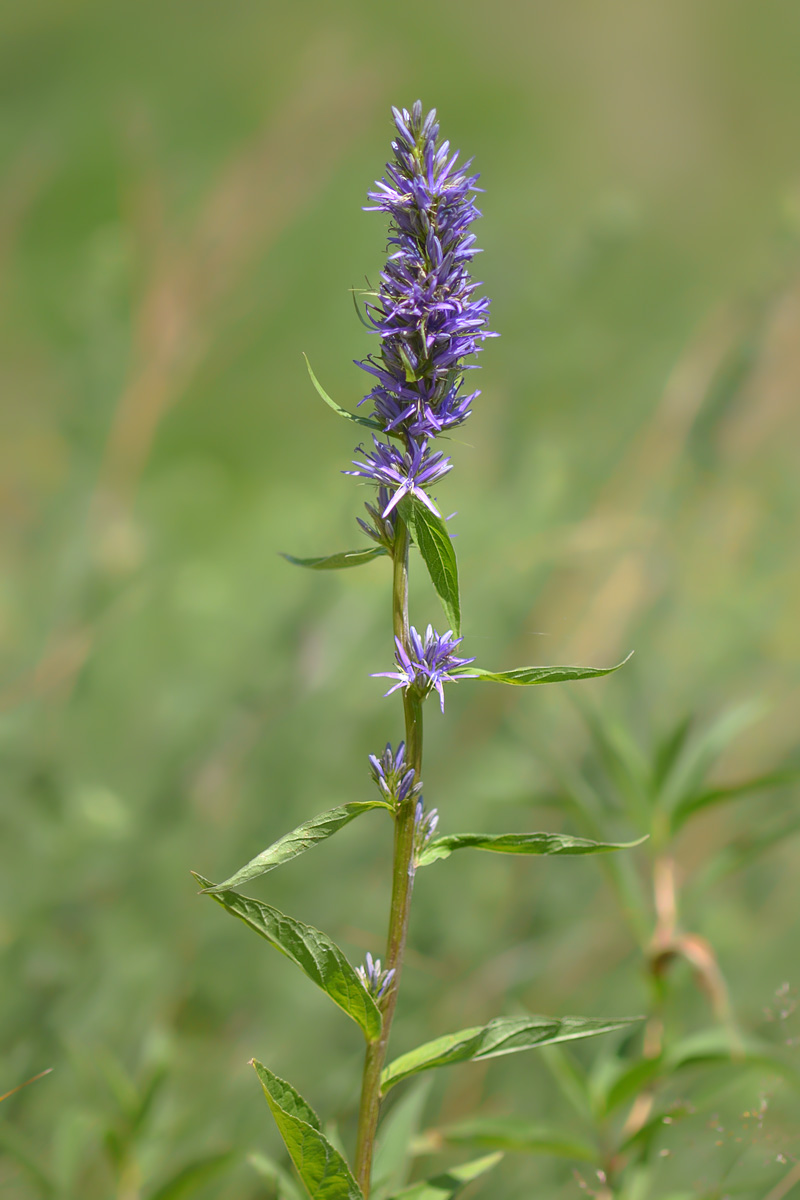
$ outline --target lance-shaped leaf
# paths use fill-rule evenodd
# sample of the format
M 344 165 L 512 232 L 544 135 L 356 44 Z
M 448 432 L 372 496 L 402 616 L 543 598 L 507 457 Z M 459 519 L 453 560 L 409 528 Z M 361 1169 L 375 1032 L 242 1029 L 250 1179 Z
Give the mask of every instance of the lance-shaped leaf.
M 263 1179 L 271 1185 L 276 1200 L 301 1200 L 301 1192 L 294 1180 L 281 1166 L 262 1154 L 255 1152 L 248 1155 L 248 1163 L 259 1175 Z
M 711 788 L 687 796 L 675 806 L 671 819 L 671 828 L 673 833 L 678 831 L 688 819 L 697 813 L 711 807 L 755 793 L 783 787 L 795 782 L 800 778 L 800 768 L 792 768 L 773 772 L 731 785 Z
M 325 934 L 313 927 L 306 925 L 259 901 L 229 890 L 211 896 L 231 914 L 237 917 L 291 960 L 350 1017 L 360 1026 L 368 1040 L 374 1040 L 380 1036 L 382 1018 L 376 1004 L 363 985 L 357 973 L 338 946 Z M 194 877 L 205 890 L 213 886 L 210 882 L 193 872 Z
M 204 1157 L 183 1167 L 154 1192 L 149 1194 L 149 1200 L 182 1200 L 193 1195 L 205 1184 L 233 1164 L 237 1156 L 234 1152 L 229 1151 Z
M 454 676 L 463 675 L 493 682 L 525 686 L 549 683 L 559 683 L 606 676 L 618 670 L 630 660 L 633 651 L 619 663 L 609 668 L 596 668 L 572 666 L 547 666 L 541 667 L 533 666 L 517 668 L 501 672 L 492 672 L 471 664 L 467 667 L 453 671 Z
M 412 494 L 405 496 L 398 506 L 400 514 L 407 525 L 424 561 L 435 589 L 441 601 L 451 629 L 457 637 L 461 635 L 461 612 L 457 563 L 454 547 L 443 520 L 432 512 Z
M 418 1047 L 393 1061 L 382 1073 L 382 1090 L 384 1094 L 395 1084 L 408 1077 L 422 1071 L 462 1062 L 477 1061 L 560 1042 L 593 1036 L 622 1028 L 643 1019 L 639 1017 L 614 1019 L 571 1017 L 556 1018 L 536 1015 L 521 1017 L 504 1017 L 496 1018 L 483 1027 L 473 1027 L 442 1037 Z
M 332 835 L 363 813 L 376 808 L 382 808 L 392 812 L 391 805 L 383 801 L 354 802 L 334 808 L 312 818 L 278 840 L 258 855 L 223 883 L 209 887 L 206 891 L 213 895 L 241 885 L 293 859 Z
M 437 1176 L 410 1186 L 394 1194 L 388 1200 L 450 1200 L 461 1192 L 467 1184 L 485 1173 L 497 1164 L 503 1156 L 502 1153 L 494 1153 L 468 1163 L 454 1167 Z
M 470 848 L 500 853 L 545 856 L 574 856 L 594 854 L 636 847 L 646 841 L 646 837 L 627 843 L 604 843 L 564 834 L 530 832 L 532 833 L 496 834 L 466 833 L 439 837 L 429 843 L 418 857 L 418 865 L 426 865 L 448 857 L 456 850 Z
M 523 1119 L 511 1116 L 487 1116 L 474 1118 L 437 1130 L 439 1136 L 449 1143 L 466 1144 L 487 1149 L 547 1155 L 588 1162 L 597 1162 L 599 1157 L 597 1148 L 590 1143 L 579 1140 L 571 1134 L 533 1124 Z
M 321 1132 L 319 1119 L 310 1107 L 290 1085 L 273 1074 L 259 1062 L 252 1060 L 276 1124 L 303 1183 L 313 1200 L 363 1200 L 363 1196 L 345 1160 Z
M 371 1194 L 372 1200 L 381 1200 L 403 1187 L 407 1180 L 413 1157 L 420 1152 L 414 1144 L 420 1127 L 423 1111 L 432 1081 L 429 1075 L 414 1082 L 391 1110 L 380 1126 L 373 1163 Z
M 382 545 L 358 550 L 340 552 L 329 556 L 302 558 L 283 553 L 282 557 L 292 564 L 315 570 L 337 570 L 355 567 L 370 562 L 379 557 L 388 555 L 388 551 Z
M 312 370 L 308 357 L 304 354 L 308 372 L 315 389 L 328 406 L 338 415 L 367 428 L 383 433 L 383 427 L 378 421 L 352 413 L 338 405 L 329 395 L 322 386 Z

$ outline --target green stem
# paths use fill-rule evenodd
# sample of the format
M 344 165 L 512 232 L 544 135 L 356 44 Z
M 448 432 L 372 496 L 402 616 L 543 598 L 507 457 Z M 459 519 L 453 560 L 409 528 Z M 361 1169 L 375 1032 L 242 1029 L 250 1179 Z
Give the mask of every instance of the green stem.
M 395 814 L 392 890 L 385 966 L 395 972 L 381 1003 L 383 1021 L 380 1038 L 367 1044 L 362 1083 L 355 1164 L 355 1175 L 365 1199 L 369 1196 L 373 1151 L 380 1107 L 380 1078 L 385 1060 L 391 1026 L 396 1006 L 407 935 L 414 871 L 413 859 L 416 797 L 412 794 L 397 807 Z M 406 526 L 398 516 L 396 528 L 393 587 L 393 627 L 395 636 L 409 648 L 408 601 L 408 564 L 409 534 Z M 423 728 L 421 698 L 409 689 L 404 689 L 403 696 L 405 724 L 406 760 L 414 769 L 417 782 L 421 777 Z

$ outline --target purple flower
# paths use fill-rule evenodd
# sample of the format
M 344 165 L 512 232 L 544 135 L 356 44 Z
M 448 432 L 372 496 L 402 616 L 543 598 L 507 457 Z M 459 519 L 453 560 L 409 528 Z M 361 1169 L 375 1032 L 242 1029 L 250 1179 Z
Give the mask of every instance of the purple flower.
M 419 100 L 410 111 L 393 109 L 397 137 L 392 143 L 393 161 L 387 164 L 386 175 L 369 194 L 370 208 L 390 215 L 388 260 L 380 278 L 378 293 L 366 305 L 367 319 L 381 339 L 380 353 L 358 364 L 377 380 L 367 399 L 372 401 L 375 415 L 387 431 L 403 438 L 427 439 L 459 424 L 468 417 L 477 392 L 461 396 L 466 358 L 477 352 L 484 337 L 493 336 L 487 329 L 489 300 L 474 295 L 478 285 L 469 276 L 469 265 L 477 250 L 470 225 L 480 214 L 475 204 L 477 174 L 470 173 L 470 162 L 457 166 L 458 152 L 452 153 L 449 142 L 440 142 L 435 110 L 424 116 Z
M 380 999 L 388 988 L 395 974 L 395 969 L 382 970 L 380 958 L 374 960 L 368 951 L 365 958 L 365 965 L 357 967 L 357 973 L 366 989 L 375 1000 Z
M 400 742 L 395 753 L 388 742 L 380 758 L 374 755 L 369 756 L 372 778 L 386 797 L 393 803 L 400 803 L 410 794 L 415 794 L 420 791 L 422 784 L 414 784 L 415 773 L 414 768 L 406 765 L 405 754 L 405 742 Z
M 456 656 L 454 651 L 463 639 L 453 637 L 450 629 L 440 636 L 429 624 L 424 640 L 413 626 L 409 629 L 410 655 L 399 638 L 395 638 L 398 671 L 374 673 L 374 677 L 385 677 L 398 681 L 384 694 L 388 695 L 401 688 L 414 688 L 424 697 L 433 689 L 439 694 L 442 712 L 444 709 L 444 697 L 443 684 L 469 675 L 459 671 L 459 676 L 454 676 L 452 672 L 475 660 Z
M 409 450 L 403 450 L 390 443 L 380 442 L 373 434 L 374 452 L 359 448 L 366 462 L 353 461 L 358 470 L 343 472 L 349 475 L 364 477 L 394 491 L 381 516 L 385 519 L 405 495 L 410 493 L 416 496 L 437 516 L 441 515 L 423 489 L 425 485 L 434 483 L 450 471 L 453 463 L 440 452 L 430 452 L 425 444 L 419 444 L 409 437 Z

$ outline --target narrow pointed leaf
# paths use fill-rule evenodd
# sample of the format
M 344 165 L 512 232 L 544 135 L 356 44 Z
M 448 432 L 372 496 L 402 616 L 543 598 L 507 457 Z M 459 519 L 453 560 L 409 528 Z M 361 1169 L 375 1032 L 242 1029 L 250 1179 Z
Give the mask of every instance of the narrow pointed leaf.
M 636 1095 L 658 1078 L 663 1071 L 663 1055 L 658 1057 L 637 1059 L 633 1065 L 623 1069 L 606 1090 L 601 1102 L 602 1114 L 609 1114 L 633 1100 Z
M 473 677 L 478 679 L 514 685 L 526 686 L 549 683 L 559 683 L 606 676 L 618 670 L 630 660 L 632 653 L 615 666 L 607 668 L 596 668 L 572 666 L 549 666 L 539 667 L 533 666 L 517 668 L 502 672 L 493 672 L 471 665 L 453 672 L 454 676 L 460 675 Z
M 688 714 L 679 721 L 670 732 L 658 745 L 656 749 L 654 759 L 652 781 L 655 791 L 660 790 L 679 758 L 686 744 L 691 731 L 694 718 L 692 714 Z
M 796 1089 L 800 1089 L 800 1070 L 786 1057 L 772 1045 L 753 1038 L 733 1045 L 729 1036 L 716 1028 L 688 1036 L 669 1048 L 664 1057 L 664 1075 L 695 1066 L 709 1067 L 714 1066 L 729 1067 L 739 1072 L 747 1068 L 770 1071 L 782 1078 Z
M 661 1111 L 623 1141 L 617 1152 L 622 1153 L 635 1148 L 640 1150 L 649 1148 L 658 1135 L 669 1131 L 669 1127 L 683 1118 L 692 1115 L 695 1110 L 692 1105 L 684 1103 L 677 1103 L 665 1111 Z
M 308 372 L 315 389 L 328 406 L 340 416 L 344 417 L 353 422 L 370 429 L 383 432 L 383 426 L 377 421 L 352 413 L 338 405 L 326 392 L 312 370 L 308 357 L 304 354 Z
M 456 636 L 461 635 L 461 611 L 457 563 L 454 547 L 442 518 L 438 517 L 413 495 L 407 495 L 398 505 L 400 514 L 407 525 L 424 561 L 434 587 L 441 601 L 451 629 Z
M 561 1045 L 553 1045 L 543 1049 L 540 1057 L 562 1095 L 582 1119 L 594 1123 L 592 1096 L 588 1076 L 583 1066 L 567 1048 Z
M 355 802 L 334 808 L 316 816 L 282 837 L 254 858 L 227 880 L 204 890 L 213 895 L 241 885 L 293 859 L 332 835 L 363 813 L 376 808 L 382 808 L 393 811 L 387 802 L 377 801 Z
M 282 1167 L 261 1153 L 254 1152 L 248 1155 L 248 1162 L 261 1178 L 271 1184 L 275 1192 L 276 1200 L 301 1200 L 301 1193 L 294 1181 Z
M 258 1061 L 253 1062 L 270 1109 L 292 1160 L 303 1183 L 313 1200 L 363 1200 L 363 1196 L 345 1160 L 321 1132 L 316 1114 L 289 1084 L 275 1076 Z
M 494 1153 L 453 1168 L 435 1177 L 412 1185 L 393 1195 L 389 1200 L 449 1200 L 457 1195 L 471 1182 L 495 1166 L 503 1157 L 502 1153 Z
M 206 1183 L 237 1161 L 239 1155 L 232 1151 L 206 1156 L 183 1167 L 154 1192 L 149 1194 L 148 1200 L 181 1200 L 194 1194 Z
M 504 1017 L 496 1018 L 483 1027 L 473 1027 L 442 1037 L 418 1047 L 390 1063 L 382 1075 L 382 1090 L 384 1094 L 398 1082 L 421 1071 L 467 1061 L 477 1061 L 559 1042 L 592 1036 L 623 1028 L 642 1018 L 611 1019 L 571 1017 L 556 1018 L 534 1015 L 523 1017 Z
M 387 551 L 382 545 L 358 550 L 340 552 L 329 556 L 302 558 L 282 553 L 282 557 L 292 564 L 315 570 L 337 570 L 355 567 L 372 561 L 378 557 L 387 556 Z
M 700 791 L 711 769 L 730 744 L 749 726 L 763 716 L 765 710 L 762 701 L 748 701 L 723 713 L 721 717 L 689 744 L 666 780 L 658 799 L 658 807 L 666 812 L 673 812 L 681 802 Z
M 357 973 L 338 946 L 325 934 L 313 927 L 306 925 L 255 899 L 243 896 L 235 891 L 225 891 L 219 894 L 212 894 L 212 898 L 233 915 L 237 917 L 292 961 L 349 1016 L 360 1026 L 368 1040 L 374 1040 L 380 1035 L 382 1020 L 376 1004 L 364 987 Z M 193 872 L 196 881 L 206 890 L 214 885 Z
M 586 1162 L 598 1162 L 598 1149 L 590 1143 L 579 1140 L 571 1134 L 533 1124 L 523 1119 L 510 1116 L 488 1117 L 473 1118 L 439 1130 L 440 1136 L 450 1143 L 460 1144 L 465 1143 L 487 1149 L 536 1154 L 543 1154 Z
M 693 795 L 689 795 L 675 807 L 671 820 L 672 831 L 676 833 L 691 816 L 710 807 L 754 793 L 785 786 L 796 781 L 800 776 L 800 769 L 795 768 L 787 770 L 774 772 L 735 784 L 723 787 L 710 788 Z
M 646 841 L 646 837 L 627 843 L 604 843 L 565 834 L 534 833 L 492 834 L 468 833 L 445 836 L 432 840 L 422 852 L 418 860 L 418 865 L 426 865 L 448 857 L 456 850 L 470 848 L 508 854 L 548 856 L 573 856 L 595 854 L 635 847 Z

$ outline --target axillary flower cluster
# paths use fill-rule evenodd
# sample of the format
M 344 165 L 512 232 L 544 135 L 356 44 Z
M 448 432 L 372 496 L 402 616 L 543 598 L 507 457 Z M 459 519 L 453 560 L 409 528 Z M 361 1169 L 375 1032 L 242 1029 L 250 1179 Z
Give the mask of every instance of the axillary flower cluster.
M 402 497 L 412 494 L 437 516 L 441 515 L 427 490 L 452 469 L 451 459 L 431 444 L 436 437 L 462 424 L 470 416 L 472 404 L 480 393 L 466 389 L 465 374 L 475 366 L 464 361 L 479 350 L 483 339 L 494 335 L 487 329 L 489 298 L 474 296 L 479 284 L 470 279 L 469 266 L 478 250 L 469 226 L 481 215 L 475 204 L 477 174 L 470 173 L 471 160 L 458 167 L 459 153 L 445 140 L 440 143 L 435 109 L 425 115 L 418 100 L 410 111 L 393 109 L 396 135 L 392 143 L 393 161 L 387 164 L 385 176 L 368 195 L 367 210 L 389 213 L 388 261 L 380 277 L 379 291 L 366 304 L 367 321 L 380 338 L 380 351 L 357 363 L 377 381 L 363 402 L 372 404 L 372 419 L 382 427 L 384 440 L 373 434 L 373 449 L 359 447 L 352 474 L 379 485 L 378 506 L 366 505 L 372 523 L 359 522 L 372 539 L 384 546 L 393 534 L 386 526 Z M 428 629 L 424 639 L 412 626 L 407 648 L 397 639 L 397 672 L 381 673 L 399 681 L 390 689 L 416 687 L 422 695 L 435 689 L 444 708 L 443 682 L 450 681 L 449 671 L 472 661 L 454 655 L 460 639 Z

